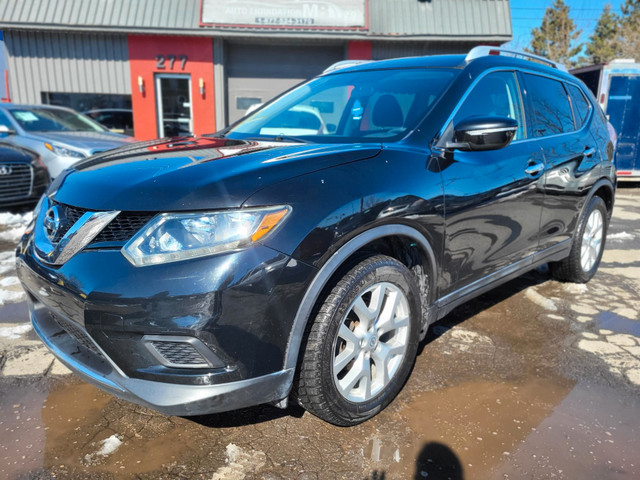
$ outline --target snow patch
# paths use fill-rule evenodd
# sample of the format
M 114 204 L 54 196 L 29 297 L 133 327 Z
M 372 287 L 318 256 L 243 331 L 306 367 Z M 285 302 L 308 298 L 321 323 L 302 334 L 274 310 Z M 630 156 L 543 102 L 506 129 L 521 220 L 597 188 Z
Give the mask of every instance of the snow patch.
M 476 344 L 480 343 L 489 344 L 493 344 L 492 340 L 488 337 L 472 331 L 463 329 L 453 329 L 451 332 L 451 338 L 455 339 L 462 343 L 471 344 Z
M 14 276 L 9 276 L 11 277 L 6 277 L 0 280 L 0 286 L 7 287 L 17 285 L 19 284 L 19 280 L 18 278 Z
M 588 292 L 588 288 L 586 284 L 580 283 L 564 283 L 563 286 L 564 290 L 570 293 L 579 294 Z
M 609 234 L 607 236 L 607 240 L 629 240 L 634 238 L 634 235 L 630 233 L 626 232 L 619 232 L 621 233 Z
M 213 475 L 212 480 L 243 480 L 248 474 L 256 472 L 266 464 L 266 455 L 260 451 L 248 451 L 243 449 L 232 443 L 226 446 L 226 461 L 227 465 L 220 467 Z
M 454 348 L 453 349 L 463 352 L 472 351 L 478 353 L 488 354 L 494 351 L 495 347 L 491 338 L 472 331 L 460 328 L 454 328 L 449 331 L 447 335 L 440 337 L 449 341 L 443 345 Z M 445 351 L 446 354 L 452 354 L 454 351 Z
M 0 336 L 12 340 L 19 339 L 22 335 L 26 333 L 32 329 L 32 324 L 29 324 L 16 325 L 18 326 L 0 328 Z
M 12 303 L 22 301 L 26 299 L 26 295 L 24 291 L 16 291 L 4 290 L 0 289 L 0 305 L 3 305 L 7 303 Z
M 101 447 L 97 451 L 91 454 L 85 455 L 84 460 L 87 465 L 91 465 L 102 458 L 106 457 L 114 453 L 122 444 L 122 435 L 115 434 L 97 443 Z
M 552 300 L 545 297 L 532 288 L 528 288 L 525 293 L 525 297 L 534 303 L 547 310 L 556 312 L 558 309 L 556 305 Z

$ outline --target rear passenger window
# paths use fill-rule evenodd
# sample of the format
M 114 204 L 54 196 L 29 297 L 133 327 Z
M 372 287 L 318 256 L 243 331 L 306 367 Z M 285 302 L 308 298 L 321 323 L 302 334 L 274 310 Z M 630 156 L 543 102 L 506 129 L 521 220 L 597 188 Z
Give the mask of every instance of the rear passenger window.
M 561 82 L 546 77 L 529 74 L 523 74 L 529 103 L 532 110 L 529 115 L 533 136 L 538 137 L 570 132 L 575 130 L 571 108 L 564 86 Z
M 518 86 L 513 72 L 504 71 L 487 74 L 478 82 L 460 107 L 453 120 L 454 127 L 458 122 L 473 116 L 497 116 L 506 117 L 516 120 L 518 127 L 514 140 L 524 139 L 524 122 Z
M 590 107 L 588 102 L 579 88 L 574 85 L 570 84 L 566 84 L 568 90 L 570 95 L 573 107 L 574 115 L 576 122 L 576 126 L 579 130 L 584 124 L 588 115 Z

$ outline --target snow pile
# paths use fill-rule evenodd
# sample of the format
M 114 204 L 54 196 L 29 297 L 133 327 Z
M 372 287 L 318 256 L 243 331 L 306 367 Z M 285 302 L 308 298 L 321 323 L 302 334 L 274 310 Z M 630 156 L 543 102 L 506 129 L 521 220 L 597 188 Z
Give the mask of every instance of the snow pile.
M 21 238 L 25 231 L 26 226 L 20 226 L 22 227 L 12 228 L 12 229 L 0 232 L 0 239 L 8 242 L 17 243 Z
M 30 222 L 33 216 L 33 212 L 29 212 L 22 214 L 13 214 L 8 212 L 0 213 L 0 225 L 11 225 L 22 224 L 26 225 Z
M 13 214 L 8 212 L 0 213 L 0 226 L 8 227 L 0 232 L 0 240 L 16 243 L 20 240 L 27 226 L 31 221 L 33 217 L 33 213 L 29 212 L 22 214 Z
M 9 327 L 0 328 L 0 336 L 12 340 L 19 339 L 22 335 L 26 333 L 32 329 L 32 324 L 23 324 L 20 325 Z
M 88 454 L 84 456 L 85 464 L 90 465 L 95 463 L 102 458 L 106 457 L 114 453 L 122 444 L 122 435 L 115 434 L 97 443 L 101 447 L 97 451 L 91 454 Z

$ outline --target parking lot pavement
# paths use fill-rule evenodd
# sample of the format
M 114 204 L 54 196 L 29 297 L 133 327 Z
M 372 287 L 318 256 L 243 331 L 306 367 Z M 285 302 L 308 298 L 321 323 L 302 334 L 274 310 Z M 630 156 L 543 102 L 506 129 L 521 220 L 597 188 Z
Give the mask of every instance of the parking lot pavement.
M 117 399 L 75 378 L 44 349 L 27 323 L 25 300 L 16 284 L 11 251 L 28 215 L 17 217 L 0 216 L 0 412 L 0 478 L 116 478 L 295 479 L 447 479 L 560 478 L 575 479 L 640 478 L 640 315 L 640 188 L 620 188 L 601 268 L 595 278 L 585 286 L 552 282 L 543 267 L 461 307 L 433 326 L 419 353 L 413 373 L 397 399 L 375 419 L 353 428 L 340 428 L 329 425 L 293 406 L 286 410 L 265 406 L 224 414 L 192 418 L 168 417 Z

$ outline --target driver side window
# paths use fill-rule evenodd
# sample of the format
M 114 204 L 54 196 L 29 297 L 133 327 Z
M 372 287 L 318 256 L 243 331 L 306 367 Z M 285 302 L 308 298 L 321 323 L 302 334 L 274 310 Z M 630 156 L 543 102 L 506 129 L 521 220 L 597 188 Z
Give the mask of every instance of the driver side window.
M 519 124 L 513 142 L 525 138 L 525 128 L 519 91 L 514 72 L 501 71 L 488 74 L 479 81 L 464 101 L 453 119 L 454 126 L 459 122 L 470 117 L 479 116 L 499 116 L 511 118 Z
M 3 126 L 7 127 L 7 129 L 12 130 L 15 128 L 13 126 L 7 117 L 4 113 L 5 112 L 0 111 L 0 125 Z

